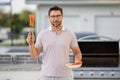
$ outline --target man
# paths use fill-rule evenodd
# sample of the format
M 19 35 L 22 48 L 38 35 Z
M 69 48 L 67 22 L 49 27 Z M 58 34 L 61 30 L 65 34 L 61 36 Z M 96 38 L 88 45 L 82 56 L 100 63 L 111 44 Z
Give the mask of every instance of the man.
M 73 71 L 64 64 L 69 64 L 69 54 L 70 48 L 73 52 L 75 57 L 75 62 L 72 64 L 80 64 L 82 59 L 82 55 L 77 42 L 76 36 L 70 31 L 62 25 L 63 13 L 62 8 L 61 8 L 57 6 L 54 6 L 50 8 L 48 12 L 48 17 L 51 23 L 51 26 L 46 29 L 43 30 L 39 32 L 38 37 L 37 35 L 35 46 L 34 43 L 34 35 L 30 33 L 28 35 L 27 40 L 26 38 L 28 45 L 29 43 L 29 47 L 30 53 L 32 58 L 35 59 L 40 55 L 40 52 L 43 52 L 43 56 L 42 61 L 43 63 L 41 67 L 40 78 L 40 80 L 73 80 L 72 72 Z

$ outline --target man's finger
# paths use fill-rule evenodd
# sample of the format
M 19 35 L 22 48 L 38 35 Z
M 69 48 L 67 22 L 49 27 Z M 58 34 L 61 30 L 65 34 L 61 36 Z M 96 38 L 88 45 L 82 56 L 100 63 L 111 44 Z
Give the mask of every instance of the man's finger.
M 27 36 L 28 37 L 32 37 L 31 32 L 29 32 Z
M 29 32 L 28 35 L 31 35 L 31 32 Z

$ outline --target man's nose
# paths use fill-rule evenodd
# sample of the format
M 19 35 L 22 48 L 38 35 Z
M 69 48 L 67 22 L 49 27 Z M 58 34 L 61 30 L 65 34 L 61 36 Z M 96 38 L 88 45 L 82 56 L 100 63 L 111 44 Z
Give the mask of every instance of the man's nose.
M 58 20 L 58 19 L 57 15 L 55 18 L 54 16 L 54 20 Z

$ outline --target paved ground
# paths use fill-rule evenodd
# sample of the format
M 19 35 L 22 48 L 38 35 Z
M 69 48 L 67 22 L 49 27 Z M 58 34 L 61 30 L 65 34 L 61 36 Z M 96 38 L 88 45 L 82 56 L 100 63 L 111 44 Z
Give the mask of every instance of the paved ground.
M 39 71 L 41 66 L 41 64 L 0 64 L 0 71 Z
M 0 80 L 38 80 L 40 72 L 41 71 L 0 71 Z

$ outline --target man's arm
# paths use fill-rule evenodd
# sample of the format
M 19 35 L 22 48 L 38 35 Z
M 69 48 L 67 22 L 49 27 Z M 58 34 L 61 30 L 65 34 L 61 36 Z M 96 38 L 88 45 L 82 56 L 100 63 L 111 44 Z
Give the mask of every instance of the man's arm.
M 41 48 L 36 48 L 34 44 L 30 45 L 29 46 L 29 51 L 32 58 L 32 59 L 36 59 L 40 54 L 41 50 Z
M 80 62 L 81 64 L 82 60 L 82 54 L 79 47 L 74 47 L 76 48 L 72 48 L 73 53 L 75 57 L 75 63 L 79 63 Z
M 39 55 L 42 49 L 40 48 L 36 48 L 34 44 L 35 37 L 33 33 L 28 33 L 27 39 L 26 40 L 29 46 L 30 56 L 31 54 L 32 59 L 36 59 Z

